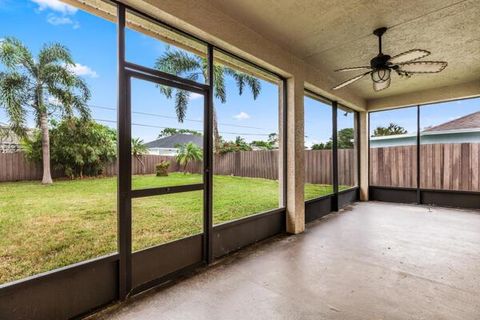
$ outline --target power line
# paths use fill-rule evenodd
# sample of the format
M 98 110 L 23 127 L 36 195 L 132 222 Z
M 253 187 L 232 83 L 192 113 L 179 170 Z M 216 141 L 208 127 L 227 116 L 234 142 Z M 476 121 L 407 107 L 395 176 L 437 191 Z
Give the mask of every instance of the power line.
M 220 132 L 218 133 L 225 134 L 240 135 L 261 136 L 268 136 L 271 134 L 257 133 L 249 133 L 229 132 Z M 151 125 L 145 124 L 131 123 L 132 126 L 136 126 L 153 128 L 164 129 L 170 128 L 172 127 L 167 127 Z M 117 123 L 117 122 L 113 120 L 101 119 L 94 119 L 92 120 L 110 123 Z M 201 130 L 192 130 L 200 133 L 204 132 Z M 171 129 L 182 130 L 182 128 L 173 128 Z
M 132 114 L 138 114 L 143 115 L 152 116 L 160 118 L 174 119 L 178 119 L 177 117 L 173 116 L 164 115 L 149 113 L 136 111 L 132 111 Z M 217 123 L 220 125 L 235 127 L 244 128 L 255 129 L 276 131 L 273 129 L 269 129 L 257 127 L 241 125 L 232 124 L 228 123 Z M 94 108 L 108 110 L 113 111 L 117 111 L 116 108 L 102 106 L 94 105 L 89 105 L 89 106 Z M 203 123 L 203 120 L 199 120 L 191 119 L 186 118 L 185 121 L 195 122 L 199 123 Z

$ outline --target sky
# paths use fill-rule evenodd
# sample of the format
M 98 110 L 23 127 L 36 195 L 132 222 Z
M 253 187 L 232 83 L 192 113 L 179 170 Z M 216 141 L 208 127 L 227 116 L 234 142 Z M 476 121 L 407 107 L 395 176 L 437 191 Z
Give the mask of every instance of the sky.
M 36 55 L 44 43 L 60 42 L 70 49 L 77 66 L 72 70 L 86 80 L 93 95 L 89 103 L 93 118 L 106 125 L 116 128 L 117 78 L 116 41 L 116 28 L 115 24 L 55 0 L 0 0 L 0 39 L 10 36 L 18 38 Z M 233 79 L 226 77 L 227 102 L 223 105 L 219 100 L 215 101 L 220 133 L 226 140 L 233 140 L 237 136 L 243 136 L 247 141 L 267 139 L 270 133 L 278 132 L 278 85 L 261 80 L 261 93 L 255 101 L 248 87 L 240 97 Z M 168 99 L 163 96 L 155 84 L 135 79 L 132 82 L 132 137 L 138 137 L 146 142 L 155 139 L 164 127 L 186 128 L 196 130 L 203 130 L 203 95 L 191 94 L 185 120 L 182 124 L 177 121 L 174 105 L 174 99 Z M 152 68 L 156 59 L 167 50 L 167 44 L 132 30 L 126 30 L 126 57 L 128 61 Z M 0 109 L 0 122 L 9 123 L 4 111 Z M 34 126 L 31 117 L 28 125 Z
M 86 80 L 93 95 L 89 103 L 93 118 L 106 125 L 116 127 L 117 80 L 116 41 L 116 28 L 115 24 L 65 4 L 57 0 L 0 0 L 0 40 L 10 35 L 21 40 L 36 55 L 44 43 L 58 42 L 68 46 L 77 65 L 71 69 Z M 261 80 L 262 91 L 255 101 L 248 89 L 240 96 L 233 79 L 226 78 L 227 103 L 223 104 L 215 99 L 220 134 L 227 140 L 232 140 L 237 136 L 243 136 L 247 141 L 258 140 L 266 140 L 270 133 L 278 132 L 278 87 L 274 84 Z M 156 138 L 161 130 L 166 127 L 185 128 L 202 131 L 203 125 L 203 97 L 197 94 L 191 94 L 185 122 L 181 123 L 177 121 L 173 99 L 167 99 L 161 95 L 155 84 L 140 80 L 132 80 L 132 136 L 137 137 L 147 142 Z M 305 98 L 305 145 L 310 146 L 315 143 L 326 142 L 331 136 L 331 107 L 309 98 Z M 132 30 L 126 30 L 126 60 L 148 67 L 153 67 L 155 60 L 167 50 L 167 44 Z M 422 128 L 442 123 L 476 111 L 480 111 L 480 99 L 470 99 L 422 107 L 421 120 Z M 391 111 L 371 113 L 371 128 L 394 122 L 406 128 L 412 134 L 416 129 L 416 108 L 406 108 Z M 338 129 L 353 127 L 353 113 L 338 112 Z M 0 122 L 9 123 L 5 112 L 0 108 Z M 34 125 L 30 117 L 29 126 Z
M 429 127 L 434 126 L 462 117 L 472 113 L 480 111 L 480 98 L 471 98 L 473 99 L 468 99 L 432 104 L 420 106 L 420 128 L 423 130 Z M 371 133 L 372 135 L 374 129 L 379 126 L 388 126 L 388 124 L 392 122 L 404 127 L 407 131 L 407 133 L 416 133 L 417 129 L 416 119 L 417 107 L 409 107 L 405 108 L 371 113 L 370 122 Z

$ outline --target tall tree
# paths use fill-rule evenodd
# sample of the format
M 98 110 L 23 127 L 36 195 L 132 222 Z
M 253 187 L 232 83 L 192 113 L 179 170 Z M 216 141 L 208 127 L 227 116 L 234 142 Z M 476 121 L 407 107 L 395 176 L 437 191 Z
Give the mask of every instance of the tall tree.
M 155 64 L 155 68 L 161 71 L 176 75 L 191 80 L 198 81 L 202 75 L 204 79 L 208 79 L 208 66 L 207 59 L 179 50 L 169 48 L 162 56 L 158 58 Z M 225 76 L 230 76 L 235 80 L 240 96 L 243 93 L 245 86 L 249 87 L 252 93 L 254 99 L 256 99 L 260 93 L 261 89 L 261 84 L 258 79 L 250 75 L 216 63 L 213 68 L 214 78 L 214 96 L 224 104 L 227 100 L 227 95 L 225 85 Z M 179 122 L 183 122 L 185 118 L 189 100 L 190 92 L 165 86 L 160 86 L 161 93 L 164 94 L 167 98 L 171 98 L 175 97 L 175 105 L 177 117 Z M 214 149 L 218 151 L 221 143 L 221 138 L 219 134 L 216 110 L 213 108 Z
M 178 134 L 190 134 L 198 136 L 199 136 L 203 135 L 199 132 L 194 130 L 188 129 L 167 128 L 166 128 L 159 133 L 158 138 L 166 137 L 171 136 Z
M 76 111 L 84 118 L 89 118 L 90 114 L 86 104 L 90 97 L 90 92 L 86 84 L 81 78 L 74 74 L 71 68 L 75 65 L 68 49 L 63 45 L 56 43 L 44 45 L 35 59 L 32 54 L 19 40 L 8 36 L 0 44 L 0 62 L 5 66 L 5 71 L 0 72 L 0 106 L 4 107 L 9 118 L 12 131 L 21 136 L 25 136 L 26 130 L 27 114 L 32 111 L 37 127 L 41 130 L 43 174 L 42 184 L 51 184 L 49 126 L 49 117 L 56 113 L 60 114 L 64 118 L 73 116 Z
M 354 129 L 352 128 L 345 128 L 340 130 L 339 130 L 337 134 L 337 148 L 340 149 L 352 149 L 354 146 Z M 313 150 L 327 150 L 332 149 L 333 143 L 333 139 L 334 138 L 330 137 L 328 142 L 324 143 L 321 143 L 313 144 L 311 148 Z
M 394 123 L 390 123 L 387 127 L 379 126 L 375 129 L 373 134 L 372 137 L 386 136 L 395 135 L 406 134 L 407 130 L 399 125 Z

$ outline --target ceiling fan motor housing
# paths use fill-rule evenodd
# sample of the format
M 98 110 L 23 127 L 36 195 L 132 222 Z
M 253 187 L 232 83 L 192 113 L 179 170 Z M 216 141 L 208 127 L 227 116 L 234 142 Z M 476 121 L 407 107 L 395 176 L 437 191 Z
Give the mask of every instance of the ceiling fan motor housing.
M 391 57 L 390 55 L 385 55 L 381 53 L 380 54 L 373 58 L 370 62 L 371 68 L 375 70 L 376 69 L 385 69 L 389 68 L 388 63 L 387 65 L 388 62 Z

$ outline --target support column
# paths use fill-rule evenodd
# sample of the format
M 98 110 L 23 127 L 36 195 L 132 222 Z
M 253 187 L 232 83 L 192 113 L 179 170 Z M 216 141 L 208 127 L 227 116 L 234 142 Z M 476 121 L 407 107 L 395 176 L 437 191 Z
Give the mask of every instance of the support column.
M 369 199 L 368 188 L 369 190 L 369 132 L 368 113 L 364 111 L 359 113 L 360 141 L 360 152 L 359 150 L 360 157 L 360 168 L 359 166 L 360 174 L 360 179 L 359 183 L 360 189 L 360 201 L 368 201 Z
M 279 96 L 279 108 L 278 112 L 279 116 L 278 129 L 279 127 L 278 138 L 278 150 L 279 154 L 278 159 L 278 174 L 279 190 L 278 188 L 279 196 L 279 207 L 286 207 L 287 201 L 287 180 L 288 176 L 287 171 L 287 126 L 286 128 L 287 120 L 287 80 L 282 80 L 279 85 L 280 85 Z
M 295 74 L 295 77 L 287 79 L 287 176 L 287 222 L 286 229 L 288 233 L 297 234 L 303 232 L 305 228 L 304 191 L 304 173 L 305 169 L 304 156 L 304 80 L 301 74 Z

